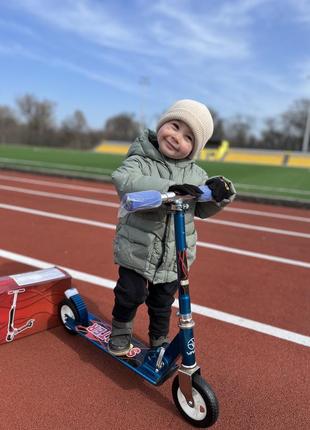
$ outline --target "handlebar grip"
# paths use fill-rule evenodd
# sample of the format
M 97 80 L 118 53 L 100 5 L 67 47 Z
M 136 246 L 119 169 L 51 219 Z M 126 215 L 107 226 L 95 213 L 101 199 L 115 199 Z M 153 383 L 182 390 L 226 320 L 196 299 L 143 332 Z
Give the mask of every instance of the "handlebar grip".
M 146 191 L 136 192 L 125 194 L 122 200 L 121 205 L 123 208 L 129 212 L 133 212 L 141 210 L 145 210 L 159 207 L 162 203 L 162 196 L 160 192 L 153 190 Z

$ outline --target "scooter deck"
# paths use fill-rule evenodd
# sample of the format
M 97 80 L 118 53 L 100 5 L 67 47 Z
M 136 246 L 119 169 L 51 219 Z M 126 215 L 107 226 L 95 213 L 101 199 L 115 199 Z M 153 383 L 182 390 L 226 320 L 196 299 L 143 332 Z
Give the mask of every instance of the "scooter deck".
M 131 340 L 133 346 L 127 354 L 123 356 L 116 356 L 110 353 L 108 349 L 108 343 L 111 332 L 111 324 L 90 313 L 88 313 L 88 326 L 84 326 L 76 323 L 73 319 L 68 316 L 66 323 L 68 327 L 103 351 L 107 353 L 154 385 L 159 385 L 165 380 L 178 368 L 177 364 L 173 364 L 172 368 L 161 371 L 155 370 L 155 365 L 158 354 L 158 352 L 151 349 L 140 341 L 133 337 Z

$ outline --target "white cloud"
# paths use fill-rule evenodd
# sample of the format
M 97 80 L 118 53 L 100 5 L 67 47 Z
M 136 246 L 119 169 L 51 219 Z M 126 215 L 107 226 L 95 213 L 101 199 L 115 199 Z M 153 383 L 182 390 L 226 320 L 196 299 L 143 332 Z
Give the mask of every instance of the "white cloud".
M 190 7 L 191 2 L 182 2 L 181 8 L 179 2 L 163 0 L 154 3 L 150 11 L 154 18 L 150 27 L 150 31 L 158 43 L 164 47 L 173 49 L 183 52 L 191 58 L 195 56 L 200 59 L 211 58 L 240 58 L 247 57 L 250 52 L 244 34 L 237 31 L 240 27 L 240 22 L 236 26 L 233 21 L 229 19 L 229 24 L 226 28 L 222 12 L 217 10 L 207 11 L 203 13 L 193 12 Z M 227 18 L 227 10 L 225 13 Z
M 120 50 L 138 53 L 144 55 L 161 57 L 169 60 L 174 51 L 183 53 L 183 59 L 196 57 L 196 61 L 208 58 L 244 58 L 250 55 L 249 43 L 246 34 L 246 28 L 251 10 L 267 0 L 247 0 L 234 2 L 233 8 L 230 3 L 225 3 L 211 11 L 200 14 L 192 11 L 191 6 L 193 2 L 178 0 L 150 2 L 145 2 L 144 6 L 133 1 L 131 16 L 118 15 L 109 2 L 101 3 L 84 0 L 47 0 L 43 2 L 39 0 L 12 0 L 12 4 L 46 22 L 51 26 L 60 30 L 73 33 L 86 40 L 98 45 Z M 138 10 L 139 5 L 143 11 Z M 143 21 L 143 16 L 148 17 Z M 137 11 L 137 17 L 134 16 Z
M 13 43 L 4 45 L 0 44 L 0 53 L 11 56 L 22 57 L 38 62 L 46 64 L 53 67 L 62 68 L 72 71 L 89 79 L 115 88 L 120 91 L 124 91 L 130 93 L 136 93 L 137 88 L 126 81 L 123 77 L 119 78 L 114 75 L 105 73 L 105 74 L 97 72 L 74 63 L 57 57 L 46 56 L 33 52 L 19 44 Z
M 139 38 L 116 17 L 110 14 L 107 8 L 95 2 L 83 0 L 68 0 L 64 1 L 58 0 L 44 0 L 44 2 L 37 0 L 12 0 L 12 4 L 45 21 L 55 28 L 76 34 L 83 38 L 99 45 L 117 49 L 128 49 L 139 50 L 140 42 Z
M 283 0 L 280 6 L 278 0 L 211 0 L 207 1 L 191 0 L 158 0 L 154 2 L 147 0 L 115 0 L 113 2 L 98 0 L 11 0 L 6 8 L 15 9 L 17 15 L 25 14 L 27 25 L 33 24 L 31 31 L 38 36 L 44 25 L 47 37 L 39 43 L 29 43 L 31 38 L 21 42 L 25 48 L 15 46 L 15 54 L 81 75 L 88 79 L 134 95 L 139 93 L 138 80 L 143 75 L 150 77 L 149 99 L 153 111 L 159 110 L 180 96 L 204 99 L 225 116 L 235 112 L 263 115 L 270 115 L 273 111 L 280 111 L 282 106 L 304 93 L 308 84 L 301 84 L 302 76 L 309 65 L 308 61 L 300 62 L 300 56 L 291 48 L 281 59 L 276 50 L 287 48 L 277 40 L 278 10 L 284 11 L 279 17 L 280 25 L 295 24 L 302 10 L 307 17 L 307 3 L 302 0 L 298 3 L 298 14 L 291 14 L 297 7 L 292 0 Z M 276 41 L 272 47 L 261 44 L 270 37 Z M 260 23 L 268 34 L 259 34 Z M 10 54 L 3 44 L 0 52 Z M 22 33 L 22 27 L 16 31 Z M 63 46 L 58 40 L 64 41 Z

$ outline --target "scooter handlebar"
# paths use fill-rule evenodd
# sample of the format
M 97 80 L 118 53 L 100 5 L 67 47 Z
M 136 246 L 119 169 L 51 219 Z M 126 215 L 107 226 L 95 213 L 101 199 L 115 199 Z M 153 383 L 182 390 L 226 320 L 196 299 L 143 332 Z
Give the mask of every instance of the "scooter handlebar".
M 128 193 L 124 195 L 121 201 L 121 206 L 120 208 L 121 216 L 128 212 L 130 213 L 138 211 L 147 210 L 153 209 L 159 207 L 164 203 L 172 202 L 178 199 L 184 199 L 185 200 L 194 199 L 194 197 L 188 195 L 184 196 L 180 196 L 173 192 L 161 193 L 155 190 L 150 190 L 138 192 Z M 208 186 L 204 185 L 199 187 L 202 193 L 197 199 L 198 202 L 206 202 L 212 200 L 212 195 L 211 191 Z

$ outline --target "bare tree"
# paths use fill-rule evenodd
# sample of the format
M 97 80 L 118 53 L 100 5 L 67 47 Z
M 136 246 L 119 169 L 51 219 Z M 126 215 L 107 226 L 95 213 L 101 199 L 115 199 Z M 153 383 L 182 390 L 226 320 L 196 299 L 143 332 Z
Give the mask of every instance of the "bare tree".
M 89 128 L 84 114 L 81 110 L 76 110 L 73 115 L 65 119 L 62 123 L 60 131 L 60 140 L 64 146 L 70 146 L 78 148 L 88 147 L 92 145 L 89 138 Z
M 12 109 L 6 106 L 0 106 L 0 143 L 18 143 L 20 135 L 20 129 L 17 117 L 16 116 Z
M 306 124 L 307 114 L 310 104 L 310 99 L 298 99 L 289 108 L 276 119 L 274 118 L 269 118 L 266 122 L 261 134 L 261 144 L 265 147 L 273 149 L 298 150 L 302 149 L 303 138 Z
M 140 129 L 139 123 L 135 120 L 133 115 L 124 113 L 112 117 L 107 120 L 104 127 L 104 138 L 107 139 L 125 141 L 132 141 L 139 135 Z
M 28 94 L 16 99 L 16 103 L 20 113 L 20 115 L 25 122 L 25 144 L 41 145 L 52 144 L 51 139 L 53 138 L 55 129 L 54 116 L 54 111 L 55 103 L 48 100 L 38 101 L 34 95 Z
M 88 131 L 88 126 L 87 121 L 83 112 L 79 110 L 76 110 L 73 114 L 73 115 L 67 118 L 63 121 L 62 125 L 65 129 L 72 130 L 79 133 L 84 133 Z
M 55 103 L 48 100 L 38 100 L 33 94 L 26 94 L 16 100 L 17 114 L 9 107 L 0 105 L 0 143 L 20 143 L 32 145 L 44 145 L 67 146 L 79 148 L 90 148 L 97 144 L 102 138 L 123 141 L 133 141 L 140 133 L 139 123 L 132 114 L 122 113 L 109 118 L 106 122 L 103 130 L 94 130 L 89 127 L 84 114 L 81 110 L 77 110 L 63 121 L 60 127 L 55 124 L 54 117 Z M 226 139 L 230 141 L 231 146 L 288 150 L 301 150 L 306 123 L 307 113 L 310 106 L 310 99 L 298 99 L 285 111 L 276 117 L 266 119 L 265 124 L 258 139 L 254 134 L 255 124 L 253 117 L 238 115 L 227 120 L 220 117 L 216 111 L 211 110 L 214 121 L 214 129 L 213 140 L 221 140 Z
M 282 129 L 282 125 L 280 119 L 268 118 L 265 122 L 265 126 L 261 133 L 260 142 L 260 148 L 273 149 L 275 150 L 280 149 L 284 149 L 284 138 Z
M 223 140 L 225 136 L 224 135 L 224 121 L 215 110 L 211 109 L 210 108 L 211 115 L 213 119 L 214 125 L 214 131 L 211 139 L 214 140 Z
M 305 129 L 307 118 L 308 110 L 310 106 L 310 99 L 300 99 L 295 101 L 289 109 L 282 114 L 283 132 L 283 141 L 285 149 L 298 150 L 302 150 L 302 145 Z
M 225 135 L 226 139 L 230 142 L 231 146 L 240 147 L 251 147 L 256 146 L 256 140 L 254 136 L 252 131 L 254 126 L 254 118 L 247 116 L 237 115 L 225 121 L 224 125 Z

